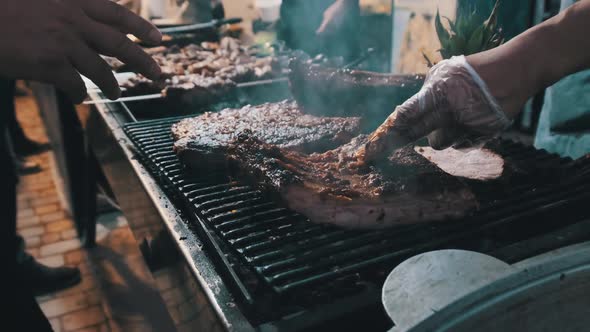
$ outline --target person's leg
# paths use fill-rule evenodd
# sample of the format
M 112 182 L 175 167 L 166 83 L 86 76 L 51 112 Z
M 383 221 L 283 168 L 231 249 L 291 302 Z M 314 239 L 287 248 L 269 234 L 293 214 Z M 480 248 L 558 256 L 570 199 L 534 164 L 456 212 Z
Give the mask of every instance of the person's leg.
M 16 240 L 17 201 L 16 196 L 16 179 L 10 171 L 3 173 L 2 182 L 6 191 L 2 200 L 2 209 L 5 213 L 6 219 L 2 223 L 2 238 L 7 240 L 8 246 L 4 249 L 13 259 L 9 258 L 10 266 L 6 271 L 9 280 L 1 283 L 0 289 L 2 289 L 2 298 L 5 305 L 2 305 L 6 320 L 3 322 L 4 326 L 14 326 L 23 331 L 38 331 L 43 332 L 52 330 L 51 326 L 37 303 L 26 282 L 23 282 L 21 271 L 17 266 L 14 258 L 16 254 L 18 244 Z M 9 160 L 6 153 L 2 153 L 2 157 Z M 0 138 L 0 144 L 6 143 Z
M 2 89 L 0 91 L 0 97 L 1 109 L 6 112 L 8 129 L 18 160 L 16 161 L 27 167 L 26 162 L 23 157 L 29 155 L 40 153 L 46 151 L 50 148 L 49 144 L 36 142 L 28 138 L 17 119 L 16 114 L 15 98 L 16 81 L 12 80 L 2 85 Z M 24 170 L 26 174 L 32 170 Z M 34 165 L 29 166 L 33 167 Z
M 17 263 L 22 273 L 23 280 L 29 287 L 31 291 L 35 296 L 39 296 L 65 289 L 73 286 L 77 284 L 81 281 L 81 275 L 79 269 L 65 266 L 57 267 L 49 267 L 42 264 L 35 260 L 30 254 L 26 252 L 24 241 L 20 235 L 17 235 L 17 254 L 16 252 Z
M 14 99 L 15 90 L 16 82 L 13 80 L 9 80 L 3 87 L 2 91 L 0 91 L 0 101 L 2 104 L 2 111 L 6 112 L 7 120 L 7 124 L 10 136 L 12 143 L 16 145 L 23 141 L 28 140 L 24 132 L 17 119 L 16 114 L 16 109 Z
M 15 270 L 19 270 L 20 275 L 18 281 L 27 285 L 27 290 L 35 295 L 41 295 L 70 287 L 80 282 L 80 271 L 76 268 L 65 267 L 51 268 L 41 264 L 25 251 L 24 240 L 17 234 L 16 221 L 16 195 L 15 188 L 4 186 L 12 183 L 16 187 L 17 179 L 17 172 L 22 171 L 20 164 L 14 160 L 19 158 L 14 151 L 12 138 L 6 124 L 11 121 L 11 107 L 15 104 L 8 99 L 14 99 L 9 95 L 15 83 L 0 79 L 0 161 L 0 183 L 3 190 L 9 190 L 4 192 L 0 201 L 8 206 L 0 206 L 0 211 L 13 211 L 7 214 L 7 220 L 1 224 L 7 228 L 2 233 L 2 245 L 6 244 L 6 249 L 1 252 L 10 255 L 9 261 L 13 263 Z

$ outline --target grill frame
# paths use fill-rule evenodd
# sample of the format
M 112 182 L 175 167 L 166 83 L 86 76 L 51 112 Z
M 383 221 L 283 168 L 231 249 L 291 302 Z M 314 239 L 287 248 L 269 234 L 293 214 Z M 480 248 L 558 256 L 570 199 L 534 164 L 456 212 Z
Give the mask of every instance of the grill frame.
M 200 250 L 202 236 L 195 234 L 186 226 L 186 219 L 174 205 L 158 182 L 156 177 L 152 176 L 148 169 L 138 161 L 136 149 L 122 129 L 123 124 L 134 122 L 133 116 L 127 111 L 122 103 L 97 105 L 96 112 L 91 113 L 88 130 L 91 145 L 97 154 L 99 162 L 103 165 L 113 161 L 109 158 L 117 159 L 130 169 L 142 186 L 138 190 L 144 191 L 149 202 L 158 213 L 161 223 L 174 241 L 192 275 L 203 289 L 221 324 L 225 330 L 247 331 L 254 330 L 253 324 L 246 317 L 245 308 L 227 305 L 235 300 L 228 288 L 226 278 L 220 278 L 218 274 L 222 273 L 212 260 L 210 251 Z M 370 308 L 374 311 L 381 309 L 380 303 L 375 304 L 373 295 L 381 292 L 376 288 L 372 294 L 367 293 L 362 296 L 345 298 L 333 304 L 322 305 L 307 311 L 304 315 L 294 316 L 257 326 L 256 330 L 263 330 L 270 325 L 272 330 L 307 330 L 310 325 L 336 318 L 348 313 L 355 313 L 358 308 Z M 545 238 L 560 236 L 567 238 L 567 233 L 560 229 L 549 234 L 543 234 L 530 240 L 534 242 L 541 241 Z M 567 245 L 569 241 L 581 242 L 581 238 L 573 236 L 574 240 L 563 240 L 559 246 Z M 522 259 L 523 255 L 509 259 L 516 261 Z M 98 94 L 91 98 L 102 98 Z M 548 247 L 544 250 L 553 249 Z
M 190 295 L 203 297 L 214 316 L 209 316 L 204 319 L 198 318 L 190 323 L 195 330 L 209 325 L 212 318 L 217 322 L 210 327 L 210 331 L 254 331 L 252 324 L 248 321 L 239 307 L 235 305 L 235 300 L 226 283 L 217 271 L 214 263 L 203 249 L 202 240 L 189 229 L 181 212 L 176 209 L 154 177 L 150 173 L 136 158 L 137 152 L 122 129 L 123 124 L 135 122 L 134 117 L 123 103 L 93 104 L 86 126 L 88 144 L 100 165 L 119 202 L 123 212 L 138 243 L 149 237 L 155 238 L 163 232 L 169 236 L 175 247 L 174 254 L 180 254 L 180 261 L 165 262 L 166 266 L 150 270 L 153 274 L 178 275 L 188 271 L 199 288 L 199 292 Z M 120 195 L 121 187 L 125 192 L 138 192 L 137 199 L 132 204 L 141 205 L 152 218 L 159 226 L 157 230 L 145 229 L 145 225 L 131 214 L 133 208 L 126 207 Z M 91 99 L 103 99 L 102 93 L 89 93 Z M 157 285 L 152 285 L 155 291 L 162 293 L 162 289 Z M 120 181 L 122 177 L 128 177 L 130 181 Z
M 208 223 L 202 215 L 197 213 L 189 217 L 189 219 L 194 218 L 199 224 L 197 230 L 200 237 L 208 239 L 209 245 L 213 248 L 212 255 L 217 256 L 217 261 L 223 264 L 226 277 L 229 276 L 233 289 L 238 291 L 242 300 L 247 304 L 252 304 L 252 294 L 249 293 L 239 276 L 231 268 L 229 263 L 224 259 L 224 255 L 220 253 L 220 248 L 217 243 L 212 232 L 217 232 Z M 561 165 L 568 165 L 575 164 L 570 160 L 556 157 L 556 156 L 541 152 L 532 148 L 528 148 L 511 143 L 508 147 L 509 150 L 514 149 L 521 152 L 520 158 L 515 158 L 516 163 L 523 160 L 539 162 L 546 162 Z M 170 153 L 162 153 L 160 156 L 165 164 L 165 169 L 158 170 L 154 164 L 150 165 L 150 161 L 142 160 L 153 171 L 152 175 L 159 178 L 174 190 L 178 185 L 170 182 L 180 177 L 179 169 L 175 169 L 168 164 L 174 161 L 174 157 L 171 151 Z M 430 242 L 426 246 L 410 248 L 404 252 L 404 255 L 398 255 L 398 263 L 413 254 L 430 250 L 445 248 L 452 239 L 461 237 L 458 235 L 455 235 L 435 243 Z M 152 123 L 159 124 L 160 127 L 167 128 L 180 118 L 174 119 L 162 119 L 150 121 L 143 121 L 139 123 L 125 125 L 125 131 L 133 142 L 138 143 L 133 137 L 133 130 Z M 566 198 L 571 192 L 567 191 L 563 194 L 558 193 L 550 197 L 542 197 L 542 200 L 551 207 L 553 205 L 563 205 L 574 204 L 574 202 Z M 502 223 L 507 223 L 516 217 L 506 217 L 486 225 L 486 227 L 476 227 L 475 233 L 480 233 L 484 234 L 493 226 Z M 498 258 L 508 258 L 507 262 L 511 263 L 516 262 L 517 257 L 520 259 L 531 256 L 524 254 L 516 257 L 511 257 L 505 253 L 506 257 L 502 257 L 502 249 L 499 245 L 487 251 L 495 252 Z M 403 229 L 407 232 L 411 232 L 417 230 L 424 230 L 434 226 L 416 225 L 418 226 L 408 226 Z M 470 226 L 475 227 L 468 222 L 456 222 L 449 226 L 452 229 L 459 229 Z M 191 197 L 184 197 L 184 208 L 190 210 Z M 559 232 L 562 228 L 557 228 L 553 225 L 548 229 L 550 233 L 555 231 Z M 573 183 L 557 183 L 557 187 L 566 187 Z M 460 235 L 463 235 L 463 242 L 471 233 L 464 231 Z M 333 228 L 328 226 L 315 226 L 314 224 L 315 229 L 320 229 Z M 177 196 L 182 193 L 168 191 L 169 195 Z M 537 202 L 530 202 L 525 202 L 530 206 L 538 206 Z M 585 176 L 584 178 L 587 184 L 590 184 L 590 176 Z M 239 191 L 245 186 L 241 186 L 236 189 L 238 195 L 243 194 Z M 590 198 L 590 195 L 586 193 L 579 199 Z M 530 196 L 536 197 L 540 194 L 533 191 Z M 590 170 L 590 167 L 586 163 L 585 168 L 588 174 Z M 334 230 L 332 234 L 341 234 L 342 231 Z M 526 214 L 526 206 L 519 211 Z M 555 190 L 556 186 L 544 190 L 548 191 Z M 494 214 L 487 217 L 495 221 Z M 583 191 L 583 187 L 578 187 L 578 192 Z M 492 206 L 487 209 L 496 209 L 498 206 Z M 161 139 L 162 135 L 159 134 L 154 137 Z M 566 199 L 555 200 L 555 198 L 565 197 Z M 533 238 L 540 234 L 535 233 L 531 235 Z M 379 292 L 381 289 L 374 289 L 373 292 Z M 158 144 L 160 147 L 170 143 Z M 395 230 L 390 232 L 399 232 L 399 227 Z M 463 249 L 470 249 L 467 244 Z M 134 145 L 141 150 L 140 145 Z M 145 151 L 139 151 L 139 155 L 145 152 Z M 535 159 L 530 160 L 531 154 Z M 367 236 L 372 236 L 370 231 Z M 509 242 L 509 246 L 515 243 Z M 376 248 L 368 248 L 372 251 Z M 537 211 L 538 214 L 544 211 Z M 432 237 L 432 234 L 425 237 Z M 369 303 L 363 303 L 364 306 Z M 367 264 L 366 259 L 364 264 Z

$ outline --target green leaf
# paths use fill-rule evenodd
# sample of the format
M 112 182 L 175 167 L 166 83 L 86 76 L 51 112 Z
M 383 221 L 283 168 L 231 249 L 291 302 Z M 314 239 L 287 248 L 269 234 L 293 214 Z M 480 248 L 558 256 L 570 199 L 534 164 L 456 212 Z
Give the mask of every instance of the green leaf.
M 435 20 L 435 26 L 441 45 L 443 45 L 447 44 L 450 37 L 449 33 L 444 27 L 441 22 L 440 15 L 439 16 L 439 11 L 437 8 L 437 12 Z
M 494 47 L 499 46 L 498 42 L 502 40 L 502 36 L 501 36 L 500 32 L 494 32 L 485 43 L 483 46 L 487 49 L 486 50 Z
M 426 62 L 428 68 L 430 68 L 434 66 L 434 64 L 432 60 L 423 52 L 425 51 L 421 51 L 422 55 Z
M 484 27 L 483 26 L 479 26 L 473 33 L 468 41 L 466 45 L 466 50 L 464 54 L 464 55 L 468 55 L 472 54 L 477 53 L 481 50 L 483 42 L 484 31 Z
M 450 46 L 448 49 L 449 56 L 453 56 L 465 54 L 466 50 L 466 42 L 464 38 L 462 36 L 458 35 L 453 35 L 455 36 L 451 36 L 450 41 L 449 39 Z
M 500 1 L 498 0 L 497 0 L 494 6 L 488 19 L 484 22 L 485 28 L 487 30 L 495 30 L 495 28 L 497 24 L 497 19 Z
M 499 2 L 498 0 L 495 4 L 489 17 L 484 23 L 485 28 L 484 39 L 487 42 L 492 40 L 493 38 L 492 36 L 497 33 L 498 29 L 497 28 L 497 19 L 499 7 Z
M 448 17 L 444 16 L 442 17 L 445 19 L 446 19 L 452 32 L 454 32 L 456 35 L 457 30 L 456 29 L 455 23 L 451 21 Z

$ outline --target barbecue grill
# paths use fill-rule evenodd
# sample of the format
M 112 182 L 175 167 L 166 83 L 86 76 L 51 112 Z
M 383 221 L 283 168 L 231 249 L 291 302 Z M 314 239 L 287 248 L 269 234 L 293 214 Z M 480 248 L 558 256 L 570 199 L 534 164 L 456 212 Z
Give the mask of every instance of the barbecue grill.
M 574 161 L 508 141 L 497 142 L 504 154 L 517 165 L 528 168 L 529 174 L 497 187 L 473 186 L 483 203 L 478 212 L 456 222 L 405 226 L 379 231 L 349 231 L 332 226 L 309 223 L 306 218 L 278 205 L 262 192 L 222 173 L 192 174 L 185 171 L 173 152 L 170 126 L 185 116 L 136 121 L 124 103 L 98 105 L 87 123 L 90 144 L 140 245 L 171 315 L 177 325 L 214 330 L 318 330 L 337 327 L 346 330 L 371 327 L 382 331 L 392 326 L 380 303 L 381 287 L 389 272 L 397 265 L 413 255 L 436 249 L 457 248 L 485 253 L 511 264 L 566 245 L 590 240 L 590 212 L 585 205 L 590 198 L 590 159 Z M 161 286 L 170 275 L 178 279 L 182 299 L 173 299 L 169 286 Z

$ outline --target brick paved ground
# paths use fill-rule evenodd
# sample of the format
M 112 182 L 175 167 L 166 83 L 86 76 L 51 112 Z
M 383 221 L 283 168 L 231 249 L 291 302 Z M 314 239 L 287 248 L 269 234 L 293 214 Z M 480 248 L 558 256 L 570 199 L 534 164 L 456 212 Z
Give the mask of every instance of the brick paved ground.
M 133 298 L 129 285 L 113 267 L 113 257 L 140 274 L 145 274 L 145 268 L 142 264 L 136 243 L 123 217 L 117 214 L 102 216 L 103 222 L 98 230 L 98 247 L 90 250 L 81 247 L 73 221 L 60 204 L 50 166 L 51 151 L 30 158 L 39 162 L 43 169 L 40 173 L 21 177 L 18 189 L 18 231 L 25 239 L 27 251 L 36 257 L 42 263 L 53 266 L 69 265 L 79 267 L 83 276 L 82 282 L 75 287 L 37 299 L 55 331 L 149 331 L 150 329 L 138 323 L 142 321 L 142 312 L 130 311 L 129 307 L 135 309 L 137 304 L 132 301 L 125 307 L 112 305 L 119 302 L 121 294 Z M 43 142 L 47 139 L 35 102 L 32 97 L 18 97 L 17 102 L 17 116 L 27 135 L 32 139 Z M 108 289 L 116 289 L 118 293 L 109 294 Z M 126 321 L 131 321 L 133 327 L 125 326 Z

